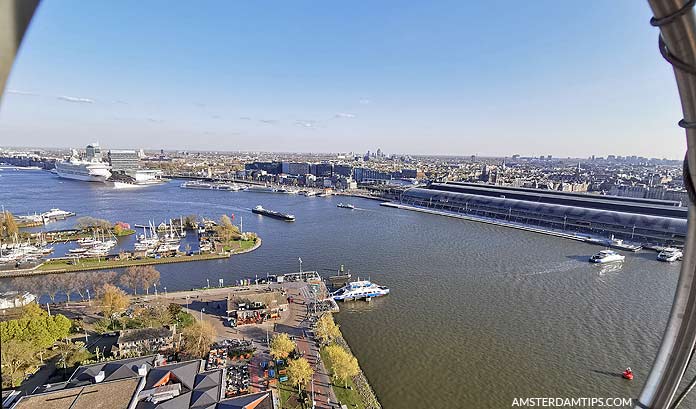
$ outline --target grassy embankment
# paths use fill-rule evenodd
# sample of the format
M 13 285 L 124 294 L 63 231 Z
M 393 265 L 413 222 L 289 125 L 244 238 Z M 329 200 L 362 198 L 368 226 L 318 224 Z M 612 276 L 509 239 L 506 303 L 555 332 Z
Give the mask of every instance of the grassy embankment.
M 365 407 L 362 400 L 352 379 L 347 382 L 347 388 L 345 383 L 336 380 L 332 380 L 332 388 L 338 400 L 344 405 L 346 405 L 350 408 L 355 408 L 364 409 Z M 332 362 L 327 352 L 326 354 L 326 347 L 321 347 L 320 352 L 321 358 L 325 366 L 328 373 L 332 373 Z

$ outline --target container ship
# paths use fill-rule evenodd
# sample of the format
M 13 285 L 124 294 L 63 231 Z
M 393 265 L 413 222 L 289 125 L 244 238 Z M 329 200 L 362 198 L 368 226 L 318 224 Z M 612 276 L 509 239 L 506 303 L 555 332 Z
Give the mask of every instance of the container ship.
M 252 212 L 258 214 L 278 219 L 286 221 L 291 222 L 295 221 L 295 216 L 290 214 L 286 214 L 266 209 L 264 209 L 260 204 L 252 209 Z

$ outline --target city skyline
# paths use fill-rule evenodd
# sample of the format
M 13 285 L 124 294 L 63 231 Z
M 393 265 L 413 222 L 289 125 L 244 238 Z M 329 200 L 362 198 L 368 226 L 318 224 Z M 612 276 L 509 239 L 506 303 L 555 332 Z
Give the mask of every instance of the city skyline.
M 107 152 L 111 150 L 118 150 L 143 151 L 147 153 L 156 153 L 162 151 L 166 153 L 219 154 L 268 154 L 281 156 L 285 155 L 296 156 L 307 155 L 320 157 L 330 155 L 334 155 L 341 158 L 346 155 L 351 155 L 363 157 L 369 154 L 375 156 L 380 153 L 386 158 L 403 156 L 416 157 L 472 159 L 533 159 L 556 160 L 575 160 L 586 161 L 596 159 L 641 158 L 652 160 L 659 160 L 682 161 L 684 158 L 672 158 L 631 154 L 621 155 L 610 153 L 605 155 L 593 154 L 587 157 L 571 156 L 556 156 L 539 152 L 535 154 L 523 155 L 517 153 L 509 154 L 487 155 L 453 154 L 425 154 L 413 152 L 389 152 L 381 151 L 382 148 L 368 149 L 364 152 L 358 152 L 354 150 L 344 151 L 280 151 L 258 150 L 235 150 L 213 149 L 207 150 L 185 149 L 174 149 L 166 147 L 142 148 L 138 146 L 105 146 L 98 141 L 94 141 L 84 146 L 36 146 L 8 145 L 0 146 L 0 150 L 15 151 L 26 153 L 33 150 L 50 151 L 67 151 L 75 150 L 80 155 L 84 154 L 85 146 L 96 143 Z M 353 156 L 346 158 L 352 160 Z
M 261 5 L 214 3 L 198 8 L 160 3 L 81 4 L 73 7 L 47 2 L 41 5 L 23 43 L 0 107 L 0 132 L 3 144 L 82 148 L 95 140 L 108 147 L 208 151 L 319 152 L 362 152 L 380 147 L 386 152 L 421 155 L 494 157 L 551 155 L 558 158 L 621 155 L 681 159 L 685 150 L 684 132 L 676 125 L 681 112 L 671 69 L 662 59 L 656 46 L 657 31 L 648 24 L 650 8 L 625 2 L 604 2 L 601 14 L 575 4 L 553 7 L 538 1 L 522 9 L 495 10 L 492 6 L 442 2 L 435 5 L 336 5 L 316 7 L 303 2 L 266 8 Z M 548 29 L 529 23 L 543 15 Z M 494 18 L 501 22 L 492 27 L 484 23 Z

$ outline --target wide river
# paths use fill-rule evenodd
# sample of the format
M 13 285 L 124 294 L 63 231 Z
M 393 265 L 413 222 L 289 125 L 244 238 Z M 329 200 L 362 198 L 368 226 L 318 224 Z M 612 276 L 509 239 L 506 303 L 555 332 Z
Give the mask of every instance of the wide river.
M 385 408 L 509 408 L 515 397 L 637 397 L 651 365 L 669 312 L 680 264 L 659 263 L 651 251 L 629 254 L 620 268 L 609 268 L 588 264 L 587 257 L 602 248 L 568 240 L 495 226 L 382 207 L 375 201 L 346 197 L 323 198 L 276 194 L 179 189 L 180 180 L 153 187 L 119 190 L 96 184 L 64 180 L 44 171 L 0 170 L 0 204 L 16 214 L 42 212 L 55 207 L 85 215 L 137 224 L 162 221 L 182 215 L 195 214 L 217 219 L 223 214 L 235 214 L 235 223 L 243 218 L 244 230 L 258 232 L 264 243 L 257 251 L 225 260 L 160 265 L 161 283 L 170 290 L 187 289 L 223 278 L 227 284 L 241 278 L 296 271 L 301 256 L 304 268 L 329 275 L 342 263 L 356 275 L 390 287 L 391 295 L 369 302 L 344 303 L 336 319 Z M 288 223 L 255 215 L 249 210 L 259 203 L 270 209 L 296 214 L 297 222 Z M 615 375 L 628 365 L 634 369 L 637 378 L 631 383 Z M 51 230 L 70 227 L 76 218 L 48 225 Z M 22 287 L 22 280 L 3 281 L 3 287 Z M 356 210 L 336 208 L 338 202 L 354 203 Z M 122 240 L 121 246 L 130 247 L 133 237 Z M 693 407 L 696 401 L 691 398 L 686 407 Z

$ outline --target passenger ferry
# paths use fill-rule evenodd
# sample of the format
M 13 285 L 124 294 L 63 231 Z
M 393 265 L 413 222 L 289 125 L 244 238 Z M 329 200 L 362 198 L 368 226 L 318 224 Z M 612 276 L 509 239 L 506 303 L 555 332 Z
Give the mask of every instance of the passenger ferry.
M 371 298 L 387 295 L 390 291 L 388 287 L 380 286 L 367 280 L 349 282 L 348 284 L 331 294 L 331 297 L 336 301 L 342 301 L 362 299 L 368 300 Z
M 590 257 L 589 261 L 595 263 L 599 263 L 620 262 L 625 260 L 625 256 L 618 253 L 612 250 L 603 250 L 598 253 Z
M 657 256 L 657 260 L 667 262 L 672 262 L 682 259 L 683 255 L 682 251 L 676 248 L 668 247 L 662 250 Z
M 355 206 L 351 204 L 348 204 L 340 203 L 336 205 L 338 206 L 336 207 L 350 209 L 355 209 Z

